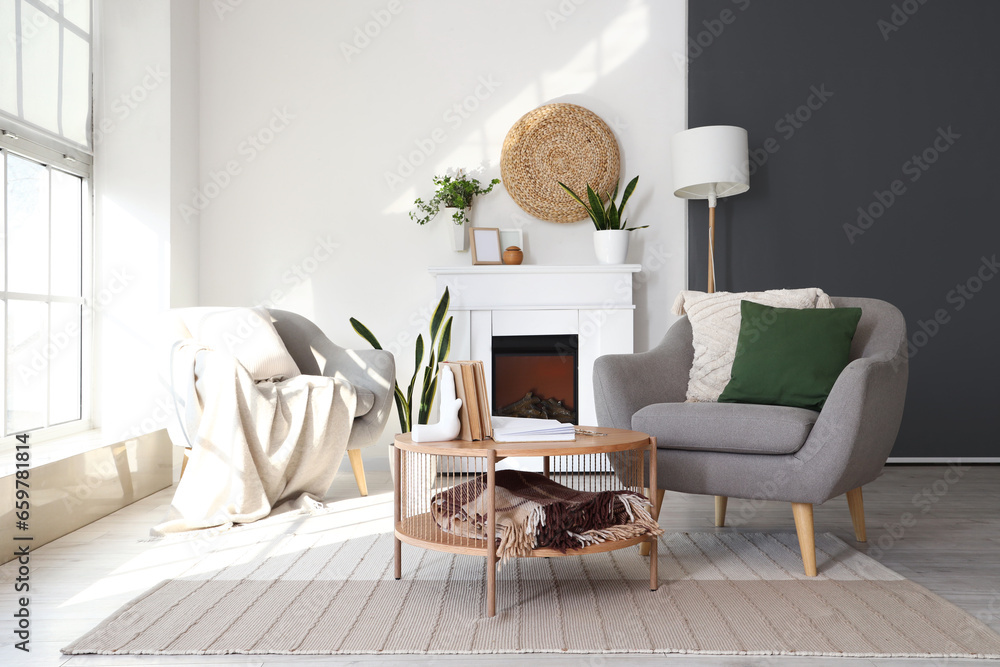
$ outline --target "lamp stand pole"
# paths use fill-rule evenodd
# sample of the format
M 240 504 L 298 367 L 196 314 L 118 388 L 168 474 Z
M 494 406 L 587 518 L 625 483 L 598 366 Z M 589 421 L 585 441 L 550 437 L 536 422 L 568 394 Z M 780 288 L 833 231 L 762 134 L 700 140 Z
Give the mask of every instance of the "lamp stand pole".
M 715 212 L 717 201 L 716 186 L 712 184 L 708 199 L 709 209 L 709 242 L 708 246 L 709 250 L 708 274 L 707 293 L 715 293 L 714 258 Z
M 714 243 L 715 221 L 715 207 L 710 205 L 709 212 L 709 251 L 708 274 L 707 293 L 715 293 L 714 258 Z

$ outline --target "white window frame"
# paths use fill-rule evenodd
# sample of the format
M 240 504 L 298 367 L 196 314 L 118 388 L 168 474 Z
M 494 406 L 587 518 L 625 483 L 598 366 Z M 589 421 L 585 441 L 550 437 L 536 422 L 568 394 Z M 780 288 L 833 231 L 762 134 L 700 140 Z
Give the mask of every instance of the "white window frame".
M 5 302 L 10 298 L 29 301 L 79 303 L 82 307 L 81 336 L 81 419 L 27 431 L 33 444 L 93 429 L 93 398 L 95 394 L 95 375 L 94 314 L 93 310 L 94 268 L 93 184 L 91 163 L 80 161 L 3 129 L 0 133 L 0 150 L 46 165 L 48 170 L 57 169 L 82 178 L 83 195 L 81 205 L 81 266 L 82 272 L 81 297 L 67 297 L 6 292 L 9 283 L 6 275 L 0 295 Z M 3 436 L 6 426 L 6 368 L 3 368 L 3 390 L 0 394 L 0 417 L 4 420 L 0 435 L 0 452 L 5 452 L 16 444 L 15 434 Z M 5 194 L 7 189 L 6 156 L 2 161 L 3 172 L 0 176 Z M 6 364 L 7 340 L 7 326 L 3 326 L 3 362 Z M 6 209 L 1 216 L 6 243 Z M 0 127 L 9 126 L 5 117 L 0 119 Z M 51 388 L 50 383 L 46 389 L 47 403 Z M 52 321 L 49 316 L 48 323 L 50 337 Z M 6 321 L 8 311 L 5 307 L 3 316 Z M 5 261 L 4 272 L 9 269 Z M 6 193 L 3 202 L 6 207 Z M 49 416 L 46 410 L 46 423 Z
M 33 442 L 48 440 L 91 429 L 94 425 L 94 404 L 97 394 L 95 370 L 97 352 L 94 337 L 95 328 L 93 304 L 95 254 L 93 212 L 94 204 L 92 138 L 84 146 L 49 129 L 37 126 L 23 117 L 24 98 L 21 86 L 25 76 L 21 68 L 22 21 L 21 12 L 23 5 L 29 5 L 59 25 L 60 53 L 65 32 L 70 31 L 88 42 L 88 69 L 90 73 L 90 106 L 87 124 L 92 125 L 93 109 L 94 34 L 96 2 L 89 0 L 89 28 L 81 29 L 64 16 L 62 2 L 56 11 L 43 0 L 16 0 L 15 5 L 15 22 L 18 76 L 17 107 L 0 113 L 0 149 L 43 165 L 50 171 L 56 169 L 81 177 L 83 181 L 83 196 L 81 206 L 81 260 L 82 280 L 80 297 L 64 297 L 6 292 L 10 283 L 5 280 L 1 294 L 6 302 L 10 298 L 48 303 L 60 302 L 79 303 L 82 308 L 81 335 L 81 419 L 29 431 Z M 16 443 L 15 434 L 5 437 L 6 423 L 6 367 L 3 367 L 4 378 L 0 403 L 0 416 L 4 420 L 0 435 L 0 453 Z M 7 172 L 5 156 L 0 164 L 3 168 L 0 183 L 5 192 L 4 202 L 6 207 Z M 6 365 L 7 330 L 5 325 L 0 341 L 3 346 L 2 364 Z M 52 384 L 48 383 L 46 399 L 49 408 Z M 64 109 L 60 103 L 58 111 L 61 126 Z M 60 56 L 59 75 L 61 80 L 64 64 Z M 0 221 L 5 227 L 7 218 L 4 209 Z M 51 336 L 52 320 L 49 316 L 47 325 Z M 46 409 L 46 425 L 51 416 Z M 51 191 L 50 187 L 50 221 L 51 226 Z M 6 307 L 3 316 L 5 320 L 8 316 Z

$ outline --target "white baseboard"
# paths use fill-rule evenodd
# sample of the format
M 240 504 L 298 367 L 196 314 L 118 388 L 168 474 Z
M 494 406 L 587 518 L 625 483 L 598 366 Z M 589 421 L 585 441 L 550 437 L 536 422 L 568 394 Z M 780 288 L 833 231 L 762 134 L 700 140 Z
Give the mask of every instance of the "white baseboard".
M 888 457 L 887 464 L 928 464 L 971 463 L 1000 463 L 1000 457 Z

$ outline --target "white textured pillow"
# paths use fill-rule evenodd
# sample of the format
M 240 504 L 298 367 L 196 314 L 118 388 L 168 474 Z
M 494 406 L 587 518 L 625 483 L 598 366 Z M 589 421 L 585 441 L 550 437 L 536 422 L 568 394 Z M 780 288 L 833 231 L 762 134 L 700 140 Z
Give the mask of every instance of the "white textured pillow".
M 687 315 L 692 326 L 694 355 L 686 397 L 688 402 L 715 402 L 731 378 L 731 373 L 741 322 L 741 300 L 747 300 L 773 307 L 804 309 L 809 308 L 833 308 L 830 297 L 818 288 L 735 293 L 724 292 L 708 293 L 693 291 L 680 291 L 671 311 L 676 315 Z
M 269 313 L 262 307 L 249 308 L 234 308 L 210 313 L 201 319 L 194 334 L 199 341 L 215 349 L 231 353 L 249 373 L 256 382 L 277 381 L 300 375 L 300 371 L 274 327 Z

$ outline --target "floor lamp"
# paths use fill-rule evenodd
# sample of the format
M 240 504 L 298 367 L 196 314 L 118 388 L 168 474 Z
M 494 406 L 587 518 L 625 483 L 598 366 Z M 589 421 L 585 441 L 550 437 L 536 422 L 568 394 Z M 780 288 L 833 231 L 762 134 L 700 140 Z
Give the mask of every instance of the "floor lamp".
M 707 199 L 709 207 L 709 242 L 708 293 L 715 292 L 714 252 L 715 210 L 717 198 L 726 197 L 746 192 L 749 187 L 748 134 L 744 128 L 720 125 L 699 127 L 686 130 L 674 135 L 671 141 L 674 193 L 678 197 L 688 199 Z

